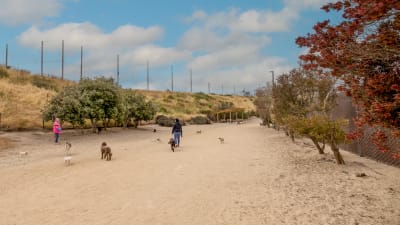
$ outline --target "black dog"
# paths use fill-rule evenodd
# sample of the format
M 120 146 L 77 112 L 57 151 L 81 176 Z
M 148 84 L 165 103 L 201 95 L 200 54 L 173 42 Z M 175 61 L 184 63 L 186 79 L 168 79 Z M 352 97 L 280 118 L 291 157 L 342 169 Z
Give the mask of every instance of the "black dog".
M 176 146 L 175 140 L 172 138 L 171 137 L 168 143 L 169 145 L 170 143 L 171 149 L 174 153 L 174 149 Z

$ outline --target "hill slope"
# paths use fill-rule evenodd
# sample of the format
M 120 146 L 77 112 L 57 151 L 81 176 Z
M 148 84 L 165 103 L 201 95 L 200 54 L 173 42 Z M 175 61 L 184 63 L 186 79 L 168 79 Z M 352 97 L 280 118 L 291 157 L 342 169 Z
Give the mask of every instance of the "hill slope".
M 59 91 L 65 86 L 70 85 L 75 85 L 76 82 L 66 80 L 62 80 L 54 77 L 48 77 L 37 75 L 31 75 L 28 71 L 9 69 L 0 66 L 0 129 L 31 129 L 43 127 L 41 112 L 48 101 Z M 243 108 L 247 111 L 256 110 L 251 97 L 221 95 L 198 93 L 190 93 L 161 91 L 131 90 L 143 94 L 149 100 L 153 101 L 158 106 L 159 114 L 170 116 L 176 116 L 185 119 L 185 120 L 197 115 L 206 114 L 223 107 Z

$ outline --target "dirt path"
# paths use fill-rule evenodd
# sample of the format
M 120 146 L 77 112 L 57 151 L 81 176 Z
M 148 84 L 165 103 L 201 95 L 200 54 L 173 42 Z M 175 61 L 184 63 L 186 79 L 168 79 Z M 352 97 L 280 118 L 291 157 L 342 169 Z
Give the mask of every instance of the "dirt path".
M 319 156 L 316 150 L 303 141 L 292 142 L 281 133 L 258 125 L 259 120 L 251 120 L 244 124 L 219 124 L 203 126 L 185 126 L 182 146 L 174 153 L 170 151 L 167 141 L 170 136 L 170 128 L 157 127 L 157 132 L 153 134 L 151 126 L 136 130 L 123 131 L 116 129 L 97 135 L 92 134 L 78 135 L 67 131 L 62 137 L 63 142 L 67 139 L 72 143 L 72 165 L 67 167 L 63 161 L 63 145 L 53 145 L 51 133 L 38 132 L 1 134 L 14 139 L 19 146 L 0 158 L 0 224 L 9 225 L 62 225 L 72 224 L 76 225 L 167 224 L 224 225 L 245 224 L 253 225 L 266 224 L 310 225 L 325 224 L 340 225 L 371 224 L 400 225 L 400 170 L 349 154 L 343 153 L 347 164 L 341 167 L 333 164 L 331 155 Z M 99 146 L 105 140 L 113 149 L 113 160 L 108 162 L 100 160 Z M 364 172 L 368 176 L 361 178 L 354 176 L 358 172 Z M 20 157 L 17 152 L 28 151 L 29 155 Z M 217 137 L 224 137 L 225 143 L 221 144 Z M 201 134 L 197 134 L 196 130 L 202 130 Z

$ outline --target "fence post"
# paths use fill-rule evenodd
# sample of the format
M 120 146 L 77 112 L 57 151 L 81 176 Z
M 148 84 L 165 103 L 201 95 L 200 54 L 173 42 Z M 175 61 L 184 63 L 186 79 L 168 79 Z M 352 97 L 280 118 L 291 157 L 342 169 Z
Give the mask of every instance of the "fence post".
M 363 154 L 363 150 L 360 145 L 360 141 L 358 139 L 356 142 L 356 148 L 358 153 L 360 157 L 361 157 L 365 156 Z

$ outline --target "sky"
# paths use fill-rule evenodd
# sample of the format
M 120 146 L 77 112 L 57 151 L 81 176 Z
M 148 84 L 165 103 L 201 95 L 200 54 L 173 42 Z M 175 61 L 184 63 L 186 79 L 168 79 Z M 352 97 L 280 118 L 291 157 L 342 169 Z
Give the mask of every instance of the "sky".
M 61 77 L 62 71 L 65 79 L 78 81 L 82 70 L 83 77 L 113 77 L 123 88 L 159 90 L 170 90 L 186 92 L 210 92 L 220 94 L 241 94 L 243 90 L 251 92 L 271 81 L 273 73 L 276 77 L 298 66 L 298 56 L 306 51 L 295 44 L 296 37 L 312 33 L 312 27 L 318 22 L 328 19 L 332 21 L 339 20 L 338 15 L 328 14 L 319 8 L 330 0 L 162 0 L 42 0 L 0 0 L 0 64 L 5 64 L 7 55 L 7 64 L 14 68 L 28 70 L 35 74 L 42 74 L 42 44 L 43 40 L 43 74 Z M 62 52 L 62 43 L 64 43 L 64 58 Z

